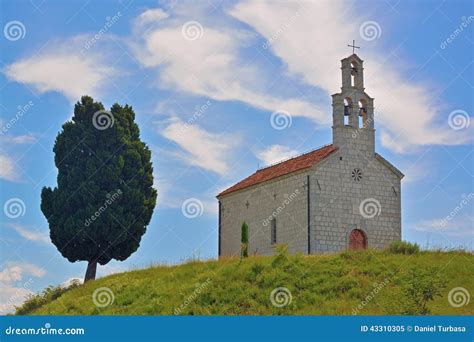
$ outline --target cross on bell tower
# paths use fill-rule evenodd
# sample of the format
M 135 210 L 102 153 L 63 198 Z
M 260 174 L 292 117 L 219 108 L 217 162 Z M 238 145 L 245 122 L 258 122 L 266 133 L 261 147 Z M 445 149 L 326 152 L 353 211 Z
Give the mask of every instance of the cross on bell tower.
M 360 49 L 360 48 L 359 46 L 355 46 L 355 40 L 353 40 L 352 45 L 349 44 L 346 46 L 351 47 L 352 47 L 353 53 L 354 55 L 355 53 L 355 49 Z

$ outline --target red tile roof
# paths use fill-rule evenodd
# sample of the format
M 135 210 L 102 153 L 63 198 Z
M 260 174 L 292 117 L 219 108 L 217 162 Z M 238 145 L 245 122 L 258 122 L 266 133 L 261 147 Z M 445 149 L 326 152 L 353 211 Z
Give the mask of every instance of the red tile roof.
M 258 170 L 253 174 L 246 178 L 220 193 L 217 197 L 225 195 L 235 191 L 243 189 L 284 175 L 311 167 L 327 157 L 338 149 L 338 148 L 331 144 L 304 154 L 300 155 L 279 163 Z

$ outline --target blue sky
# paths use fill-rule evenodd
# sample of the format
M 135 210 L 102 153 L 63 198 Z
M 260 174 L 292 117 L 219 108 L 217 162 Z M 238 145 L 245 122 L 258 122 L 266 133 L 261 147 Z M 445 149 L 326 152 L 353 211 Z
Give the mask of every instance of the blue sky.
M 71 118 L 74 103 L 84 94 L 91 95 L 108 108 L 115 102 L 133 105 L 143 139 L 152 149 L 158 205 L 138 251 L 124 262 L 113 262 L 99 269 L 99 275 L 159 263 L 176 263 L 193 257 L 215 258 L 217 254 L 217 193 L 253 172 L 256 168 L 330 143 L 331 94 L 338 92 L 340 85 L 340 60 L 352 53 L 347 46 L 354 38 L 361 49 L 356 52 L 364 60 L 366 92 L 375 99 L 376 150 L 406 174 L 402 184 L 403 239 L 417 242 L 423 246 L 472 248 L 474 207 L 473 180 L 473 78 L 474 4 L 468 1 L 426 1 L 420 2 L 372 1 L 285 2 L 219 1 L 182 2 L 134 1 L 2 1 L 0 15 L 3 34 L 0 38 L 0 128 L 0 185 L 2 207 L 1 228 L 0 310 L 5 312 L 24 295 L 84 274 L 86 262 L 72 264 L 62 257 L 49 240 L 47 223 L 40 210 L 41 187 L 57 185 L 52 151 L 54 140 L 64 122 Z M 198 217 L 183 216 L 182 205 L 187 199 L 198 199 Z M 271 116 L 275 112 L 289 114 L 291 122 L 277 130 Z

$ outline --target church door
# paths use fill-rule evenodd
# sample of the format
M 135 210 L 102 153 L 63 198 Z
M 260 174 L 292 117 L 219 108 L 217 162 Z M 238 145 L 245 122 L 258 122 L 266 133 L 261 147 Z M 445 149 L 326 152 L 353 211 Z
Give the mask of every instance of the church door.
M 358 229 L 353 229 L 349 236 L 349 249 L 352 250 L 359 250 L 366 249 L 367 247 L 367 240 L 365 235 L 364 232 Z

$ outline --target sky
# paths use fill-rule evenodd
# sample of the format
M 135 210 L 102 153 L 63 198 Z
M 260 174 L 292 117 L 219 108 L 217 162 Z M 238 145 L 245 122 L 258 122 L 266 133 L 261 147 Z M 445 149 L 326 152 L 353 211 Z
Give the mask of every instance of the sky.
M 474 3 L 469 1 L 320 1 L 316 2 L 216 1 L 96 1 L 2 0 L 0 7 L 0 23 L 4 33 L 0 37 L 0 199 L 1 203 L 0 236 L 0 313 L 8 312 L 28 294 L 78 278 L 83 278 L 87 262 L 68 263 L 50 241 L 48 224 L 40 209 L 40 193 L 43 186 L 55 187 L 57 174 L 52 149 L 61 126 L 72 117 L 74 104 L 86 93 L 109 108 L 115 103 L 128 104 L 134 108 L 142 139 L 152 150 L 155 186 L 158 190 L 157 206 L 139 249 L 124 262 L 113 261 L 98 269 L 98 276 L 158 264 L 176 264 L 192 258 L 217 258 L 217 193 L 253 173 L 257 168 L 331 143 L 331 95 L 339 91 L 341 85 L 340 60 L 353 53 L 347 45 L 354 40 L 360 48 L 356 52 L 364 61 L 365 90 L 375 101 L 376 150 L 405 174 L 402 184 L 402 238 L 428 248 L 473 248 L 474 209 L 473 100 Z

